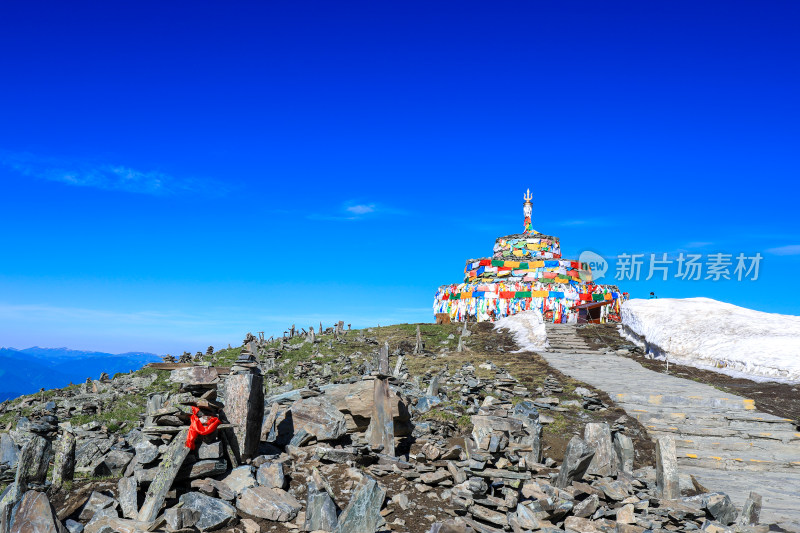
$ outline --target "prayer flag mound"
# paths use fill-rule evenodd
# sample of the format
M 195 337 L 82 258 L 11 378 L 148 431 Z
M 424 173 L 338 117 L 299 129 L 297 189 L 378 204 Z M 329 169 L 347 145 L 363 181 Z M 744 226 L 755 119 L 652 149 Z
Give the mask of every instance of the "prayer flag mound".
M 534 231 L 530 225 L 531 201 L 529 191 L 524 205 L 525 221 L 525 233 L 501 237 L 496 240 L 491 258 L 469 259 L 466 264 L 463 283 L 440 286 L 436 293 L 433 306 L 434 314 L 448 314 L 453 321 L 485 321 L 513 315 L 526 310 L 538 309 L 546 321 L 561 323 L 577 322 L 579 314 L 579 306 L 595 302 L 611 302 L 599 308 L 599 320 L 603 322 L 609 320 L 618 321 L 622 296 L 616 286 L 593 284 L 590 265 L 582 265 L 577 261 L 561 259 L 560 239 Z

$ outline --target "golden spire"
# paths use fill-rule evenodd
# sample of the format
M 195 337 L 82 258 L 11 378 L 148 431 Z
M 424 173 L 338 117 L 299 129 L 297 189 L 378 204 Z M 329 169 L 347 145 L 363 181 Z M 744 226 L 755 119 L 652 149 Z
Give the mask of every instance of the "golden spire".
M 531 192 L 530 194 L 530 190 L 528 187 L 527 192 L 524 196 L 524 201 L 525 199 L 526 203 L 531 203 L 532 197 Z

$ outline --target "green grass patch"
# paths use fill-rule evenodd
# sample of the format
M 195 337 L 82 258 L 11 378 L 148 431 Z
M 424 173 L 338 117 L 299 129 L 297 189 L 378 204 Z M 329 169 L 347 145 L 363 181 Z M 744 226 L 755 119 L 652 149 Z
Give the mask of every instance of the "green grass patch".
M 423 420 L 446 422 L 454 423 L 459 427 L 466 430 L 472 426 L 471 418 L 469 415 L 461 414 L 457 414 L 450 411 L 437 408 L 435 408 L 422 415 Z
M 543 425 L 543 433 L 560 437 L 565 433 L 570 425 L 570 421 L 562 414 L 558 412 L 547 412 L 554 420 L 549 424 Z

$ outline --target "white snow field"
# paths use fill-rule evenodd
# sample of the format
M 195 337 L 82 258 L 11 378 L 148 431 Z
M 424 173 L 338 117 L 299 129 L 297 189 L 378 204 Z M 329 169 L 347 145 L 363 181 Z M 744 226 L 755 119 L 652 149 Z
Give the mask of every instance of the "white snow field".
M 547 335 L 542 315 L 536 308 L 531 310 L 522 312 L 515 315 L 505 317 L 495 321 L 494 329 L 508 329 L 513 335 L 515 341 L 520 348 L 520 351 L 531 351 L 544 350 L 548 347 L 547 339 Z
M 728 375 L 760 381 L 800 382 L 800 316 L 783 315 L 757 311 L 706 298 L 630 300 L 621 305 L 622 334 L 629 340 L 646 349 L 653 357 L 698 368 L 717 371 Z

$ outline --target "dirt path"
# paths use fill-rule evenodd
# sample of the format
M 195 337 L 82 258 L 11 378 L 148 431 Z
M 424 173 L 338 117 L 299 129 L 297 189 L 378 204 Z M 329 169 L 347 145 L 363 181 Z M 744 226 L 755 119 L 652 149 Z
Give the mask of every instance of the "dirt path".
M 675 436 L 681 470 L 694 475 L 706 488 L 727 492 L 739 507 L 751 490 L 763 494 L 763 521 L 777 523 L 786 529 L 800 531 L 800 502 L 797 497 L 797 488 L 800 484 L 800 432 L 790 420 L 758 411 L 752 399 L 723 392 L 711 386 L 647 369 L 632 359 L 586 349 L 583 354 L 552 351 L 541 353 L 548 363 L 563 373 L 604 391 L 631 416 L 639 420 L 653 437 L 668 434 Z M 573 325 L 549 329 L 549 335 L 558 336 L 561 346 L 571 334 L 577 336 Z

